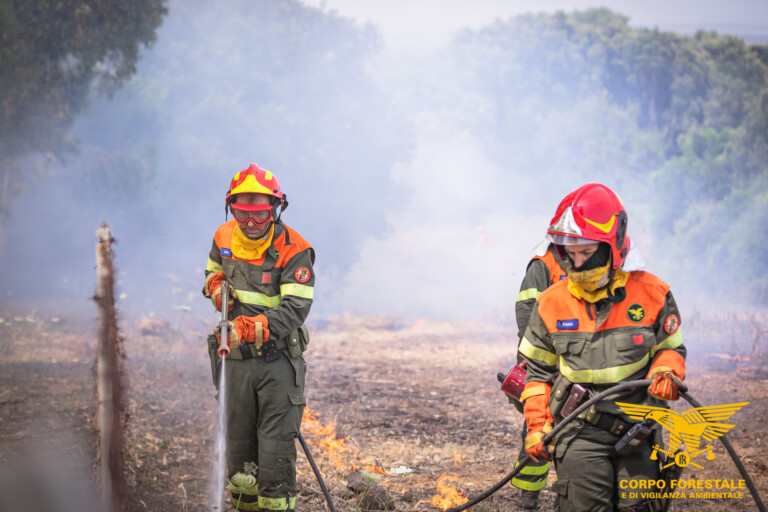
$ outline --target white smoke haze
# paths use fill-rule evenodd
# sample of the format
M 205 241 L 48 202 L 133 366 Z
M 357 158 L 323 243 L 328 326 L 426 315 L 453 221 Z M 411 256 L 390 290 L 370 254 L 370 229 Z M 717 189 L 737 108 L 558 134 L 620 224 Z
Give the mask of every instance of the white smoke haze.
M 378 37 L 375 26 L 358 24 L 329 10 L 309 7 L 294 1 L 233 2 L 227 11 L 200 1 L 172 1 L 155 45 L 146 51 L 133 81 L 112 100 L 95 99 L 74 128 L 84 154 L 35 184 L 14 202 L 0 286 L 6 302 L 64 301 L 76 308 L 92 309 L 94 229 L 105 219 L 115 235 L 123 313 L 213 317 L 212 309 L 199 292 L 214 230 L 224 221 L 224 195 L 233 174 L 254 162 L 276 173 L 290 202 L 283 219 L 316 247 L 318 280 L 312 318 L 348 313 L 462 317 L 494 314 L 510 320 L 524 270 L 562 196 L 585 182 L 600 181 L 614 188 L 627 204 L 631 237 L 652 270 L 671 283 L 678 297 L 698 278 L 695 268 L 675 266 L 653 242 L 651 177 L 661 157 L 646 149 L 657 133 L 635 134 L 633 114 L 614 105 L 597 86 L 597 79 L 576 64 L 553 70 L 504 58 L 504 49 L 489 43 L 484 54 L 468 54 L 468 41 L 506 30 L 501 20 L 481 27 L 492 32 L 461 32 L 451 42 L 423 51 L 394 51 Z M 548 73 L 563 74 L 565 85 L 547 88 Z M 626 175 L 649 177 L 630 182 Z
M 346 311 L 370 313 L 381 312 L 408 316 L 429 314 L 464 316 L 507 310 L 516 296 L 513 289 L 527 260 L 526 253 L 541 230 L 533 228 L 523 215 L 498 215 L 520 210 L 519 191 L 514 187 L 492 185 L 502 183 L 503 169 L 486 160 L 472 134 L 439 115 L 421 114 L 414 121 L 416 128 L 416 151 L 411 160 L 397 165 L 393 171 L 393 179 L 411 199 L 405 207 L 390 214 L 388 220 L 392 231 L 381 237 L 369 237 L 365 240 L 358 259 L 347 274 L 342 303 Z

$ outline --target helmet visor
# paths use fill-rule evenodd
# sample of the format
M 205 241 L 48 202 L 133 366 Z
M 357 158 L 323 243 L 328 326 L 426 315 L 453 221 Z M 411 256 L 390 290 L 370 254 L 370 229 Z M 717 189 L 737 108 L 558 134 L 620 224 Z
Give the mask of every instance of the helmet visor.
M 272 216 L 272 204 L 261 204 L 257 205 L 238 203 L 231 203 L 231 213 L 238 223 L 245 225 L 251 223 L 257 226 L 262 226 L 271 220 Z

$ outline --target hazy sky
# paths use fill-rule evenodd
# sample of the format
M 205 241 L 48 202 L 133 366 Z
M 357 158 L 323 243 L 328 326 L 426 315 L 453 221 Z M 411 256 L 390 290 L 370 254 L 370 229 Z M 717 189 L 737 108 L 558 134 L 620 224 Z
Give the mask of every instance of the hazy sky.
M 632 25 L 691 32 L 698 28 L 715 29 L 721 32 L 737 33 L 746 39 L 762 39 L 748 42 L 768 42 L 768 0 L 605 0 L 601 2 L 593 0 L 470 0 L 301 0 L 310 5 L 336 11 L 340 14 L 364 22 L 370 21 L 378 27 L 386 43 L 393 48 L 406 49 L 422 48 L 430 49 L 445 43 L 453 32 L 465 27 L 477 28 L 499 18 L 506 18 L 528 12 L 570 11 L 604 6 L 628 16 Z

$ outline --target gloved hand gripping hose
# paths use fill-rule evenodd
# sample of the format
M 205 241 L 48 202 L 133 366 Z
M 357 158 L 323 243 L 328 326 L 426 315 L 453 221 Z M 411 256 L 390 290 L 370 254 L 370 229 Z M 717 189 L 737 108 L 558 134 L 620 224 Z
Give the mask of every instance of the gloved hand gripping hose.
M 647 387 L 651 384 L 652 380 L 640 380 L 636 381 L 623 382 L 604 391 L 599 393 L 582 404 L 566 417 L 548 434 L 542 439 L 545 446 L 567 425 L 590 407 L 608 396 L 620 394 L 628 390 L 641 387 Z M 445 512 L 461 512 L 473 506 L 489 497 L 500 489 L 519 473 L 531 460 L 526 454 L 518 462 L 517 466 L 499 482 L 481 494 L 460 506 L 448 510 Z M 760 512 L 767 512 L 752 481 L 742 463 L 725 436 L 720 438 L 740 472 L 746 481 L 755 502 Z M 702 406 L 687 393 L 687 386 L 681 382 L 678 386 L 680 395 L 696 408 Z

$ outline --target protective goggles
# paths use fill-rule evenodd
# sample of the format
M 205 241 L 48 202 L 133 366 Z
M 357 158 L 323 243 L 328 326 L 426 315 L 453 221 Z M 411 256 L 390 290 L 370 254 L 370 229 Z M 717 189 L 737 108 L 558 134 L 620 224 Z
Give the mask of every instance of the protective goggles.
M 238 223 L 246 225 L 250 222 L 257 226 L 261 226 L 272 220 L 272 212 L 273 208 L 271 204 L 261 204 L 257 205 L 237 203 L 231 203 L 230 206 L 231 213 Z

